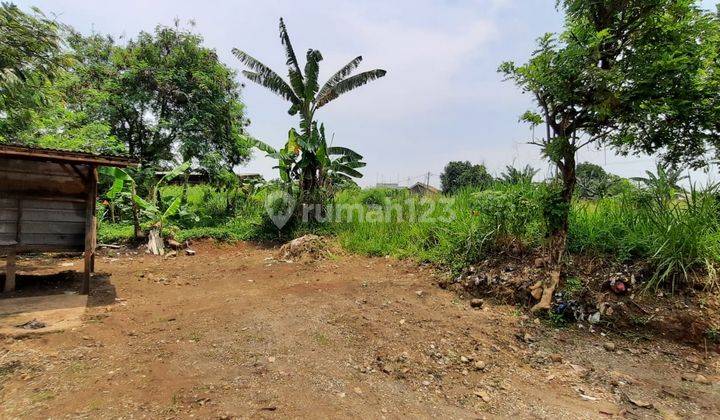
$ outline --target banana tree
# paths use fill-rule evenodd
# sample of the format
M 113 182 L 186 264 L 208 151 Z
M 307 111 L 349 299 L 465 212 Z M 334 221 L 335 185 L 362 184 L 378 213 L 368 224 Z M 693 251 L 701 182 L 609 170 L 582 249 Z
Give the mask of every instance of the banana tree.
M 281 180 L 291 186 L 294 181 L 300 181 L 301 185 L 308 168 L 314 168 L 313 176 L 320 187 L 325 187 L 330 192 L 334 186 L 342 182 L 354 182 L 353 178 L 360 178 L 364 175 L 357 170 L 367 165 L 362 160 L 362 155 L 348 148 L 328 145 L 323 123 L 318 128 L 317 123 L 313 122 L 311 127 L 310 136 L 306 138 L 297 133 L 296 129 L 291 129 L 288 134 L 288 140 L 282 149 L 277 150 L 271 146 L 259 140 L 255 140 L 255 146 L 279 163 L 273 168 L 279 169 Z
M 100 167 L 99 169 L 100 173 L 105 175 L 112 179 L 112 183 L 111 187 L 105 195 L 109 199 L 111 207 L 115 207 L 115 203 L 119 196 L 125 192 L 129 185 L 130 190 L 130 197 L 132 214 L 134 231 L 134 238 L 138 239 L 141 235 L 141 231 L 139 219 L 139 209 L 133 198 L 136 196 L 136 184 L 134 180 L 125 170 L 115 167 Z
M 288 112 L 292 115 L 300 114 L 300 139 L 296 142 L 305 156 L 304 164 L 300 166 L 301 171 L 300 182 L 301 193 L 308 197 L 315 197 L 317 189 L 321 186 L 319 159 L 313 156 L 313 150 L 302 148 L 307 144 L 312 144 L 313 123 L 315 112 L 341 95 L 386 75 L 386 71 L 379 68 L 350 76 L 363 60 L 361 56 L 356 57 L 338 71 L 321 87 L 318 82 L 319 63 L 323 58 L 319 50 L 309 49 L 306 54 L 306 63 L 302 72 L 282 17 L 279 26 L 281 42 L 285 49 L 289 83 L 267 66 L 245 52 L 235 48 L 232 53 L 251 70 L 242 71 L 248 79 L 263 86 L 289 101 L 291 105 Z
M 112 186 L 105 195 L 113 201 L 128 185 L 131 189 L 131 195 L 136 238 L 139 237 L 140 227 L 138 215 L 139 210 L 149 219 L 151 227 L 148 239 L 148 246 L 152 253 L 158 255 L 164 254 L 164 249 L 162 237 L 162 230 L 169 218 L 181 211 L 182 195 L 178 195 L 166 206 L 161 206 L 160 188 L 168 182 L 186 172 L 190 167 L 190 162 L 185 162 L 165 174 L 150 190 L 149 200 L 145 200 L 136 193 L 136 184 L 133 178 L 124 170 L 117 168 L 104 168 L 102 173 L 113 178 Z

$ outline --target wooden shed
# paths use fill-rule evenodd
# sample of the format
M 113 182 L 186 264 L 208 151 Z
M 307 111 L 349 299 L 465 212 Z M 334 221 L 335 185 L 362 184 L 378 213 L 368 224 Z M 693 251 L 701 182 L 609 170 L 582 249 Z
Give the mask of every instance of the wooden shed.
M 97 155 L 85 153 L 0 145 L 0 255 L 6 255 L 6 271 L 4 292 L 13 291 L 15 287 L 15 258 L 17 253 L 52 252 L 84 252 L 84 273 L 81 292 L 86 295 L 89 291 L 90 274 L 94 269 L 94 256 L 96 241 L 96 203 L 98 176 L 97 166 L 125 167 L 134 163 L 127 157 Z

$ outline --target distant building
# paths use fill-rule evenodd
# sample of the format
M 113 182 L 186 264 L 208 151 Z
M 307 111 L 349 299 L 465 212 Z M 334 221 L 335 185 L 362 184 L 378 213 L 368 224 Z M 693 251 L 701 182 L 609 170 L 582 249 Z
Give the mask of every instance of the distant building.
M 440 194 L 440 190 L 434 187 L 427 184 L 418 182 L 412 186 L 407 189 L 412 193 L 418 195 L 431 195 Z

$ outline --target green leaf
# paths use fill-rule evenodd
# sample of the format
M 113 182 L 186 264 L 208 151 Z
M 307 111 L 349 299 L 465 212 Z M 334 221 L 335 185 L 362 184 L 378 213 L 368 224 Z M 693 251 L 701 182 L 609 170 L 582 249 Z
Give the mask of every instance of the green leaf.
M 177 213 L 180 208 L 181 202 L 181 195 L 179 195 L 172 201 L 170 205 L 165 211 L 162 216 L 163 222 L 164 222 L 170 217 L 171 217 Z
M 374 80 L 382 77 L 386 75 L 386 70 L 376 69 L 375 70 L 367 71 L 350 77 L 339 82 L 334 86 L 323 96 L 317 98 L 317 108 L 319 108 L 343 94 L 368 83 Z

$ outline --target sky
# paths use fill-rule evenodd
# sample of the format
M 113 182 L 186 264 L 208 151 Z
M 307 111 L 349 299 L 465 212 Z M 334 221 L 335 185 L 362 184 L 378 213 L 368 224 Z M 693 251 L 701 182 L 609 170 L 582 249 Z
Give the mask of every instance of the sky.
M 304 52 L 310 48 L 322 51 L 321 82 L 358 54 L 364 58 L 359 71 L 381 68 L 389 73 L 383 78 L 344 95 L 319 110 L 315 118 L 324 123 L 328 136 L 334 135 L 334 144 L 349 147 L 364 155 L 367 165 L 359 185 L 371 186 L 379 182 L 398 182 L 403 186 L 425 181 L 429 172 L 431 184 L 439 186 L 439 175 L 448 161 L 463 160 L 485 164 L 490 172 L 498 175 L 507 165 L 522 166 L 529 164 L 541 170 L 539 178 L 550 174 L 549 164 L 541 159 L 538 147 L 526 144 L 532 134 L 527 126 L 518 122 L 518 116 L 533 106 L 530 98 L 496 72 L 498 65 L 505 60 L 524 62 L 533 50 L 537 36 L 561 30 L 562 17 L 555 8 L 555 0 L 262 0 L 204 0 L 126 0 L 117 2 L 80 0 L 15 0 L 22 7 L 35 7 L 84 33 L 98 32 L 131 39 L 140 31 L 152 31 L 157 24 L 172 25 L 176 18 L 183 22 L 194 21 L 194 31 L 204 37 L 206 46 L 214 48 L 223 62 L 239 72 L 244 66 L 231 54 L 232 47 L 243 50 L 286 76 L 285 57 L 278 33 L 278 19 L 283 16 L 296 52 L 304 66 Z M 279 148 L 286 142 L 289 128 L 298 125 L 298 118 L 287 115 L 288 102 L 237 74 L 240 82 L 245 84 L 242 95 L 251 123 L 249 130 L 253 136 Z M 653 156 L 619 157 L 609 149 L 585 149 L 579 151 L 578 162 L 589 161 L 603 165 L 609 171 L 622 176 L 639 176 L 656 164 Z M 257 150 L 251 162 L 235 170 L 240 173 L 260 173 L 267 179 L 278 177 L 272 161 Z M 703 7 L 714 9 L 715 0 L 704 0 Z

